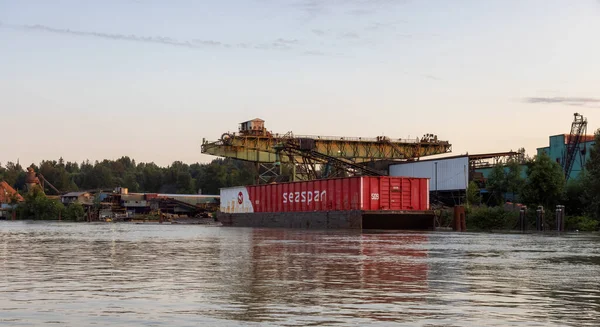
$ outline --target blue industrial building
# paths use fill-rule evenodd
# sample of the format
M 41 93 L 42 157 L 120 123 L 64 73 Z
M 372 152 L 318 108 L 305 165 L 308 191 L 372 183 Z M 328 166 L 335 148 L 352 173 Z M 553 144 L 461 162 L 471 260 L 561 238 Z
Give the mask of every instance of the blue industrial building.
M 549 146 L 540 148 L 537 149 L 537 154 L 540 155 L 545 152 L 550 158 L 563 166 L 563 162 L 569 139 L 569 134 L 560 134 L 549 137 Z M 594 136 L 592 135 L 583 135 L 576 154 L 570 176 L 570 179 L 576 179 L 583 169 L 585 164 L 590 156 L 590 149 L 595 145 Z

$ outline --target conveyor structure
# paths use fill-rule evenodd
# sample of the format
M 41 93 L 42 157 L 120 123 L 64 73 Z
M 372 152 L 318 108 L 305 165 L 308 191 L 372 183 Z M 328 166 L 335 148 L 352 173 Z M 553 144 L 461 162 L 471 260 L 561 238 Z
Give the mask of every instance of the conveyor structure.
M 332 137 L 295 135 L 291 132 L 284 134 L 274 134 L 264 129 L 264 120 L 255 119 L 240 124 L 239 131 L 235 133 L 224 133 L 219 140 L 211 142 L 203 140 L 201 153 L 217 156 L 237 159 L 256 163 L 259 168 L 259 182 L 285 181 L 285 174 L 281 174 L 284 166 L 289 167 L 288 172 L 292 180 L 306 180 L 338 176 L 359 175 L 373 176 L 386 174 L 386 172 L 370 168 L 371 164 L 380 161 L 399 160 L 417 160 L 422 157 L 451 152 L 451 144 L 447 141 L 438 140 L 437 136 L 428 133 L 421 138 L 411 139 L 393 139 L 383 136 L 373 138 L 355 137 Z

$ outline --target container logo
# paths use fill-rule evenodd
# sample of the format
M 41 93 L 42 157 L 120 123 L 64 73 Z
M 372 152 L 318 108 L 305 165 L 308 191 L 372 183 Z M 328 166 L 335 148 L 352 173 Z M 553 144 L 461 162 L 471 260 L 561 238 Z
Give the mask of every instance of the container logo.
M 242 204 L 244 199 L 243 198 L 243 194 L 241 191 L 238 194 L 238 198 L 237 196 L 238 200 L 237 198 L 239 204 Z
M 316 202 L 325 201 L 326 191 L 316 191 L 310 191 L 283 193 L 283 203 L 298 203 L 305 202 L 309 204 L 312 202 Z

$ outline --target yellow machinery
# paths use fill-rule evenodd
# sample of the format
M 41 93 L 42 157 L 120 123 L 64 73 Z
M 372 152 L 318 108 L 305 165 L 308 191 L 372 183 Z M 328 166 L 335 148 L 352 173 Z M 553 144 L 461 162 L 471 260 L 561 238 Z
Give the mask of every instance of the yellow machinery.
M 438 140 L 436 135 L 428 134 L 421 138 L 413 139 L 393 139 L 383 136 L 374 138 L 346 137 L 305 136 L 295 135 L 291 132 L 284 134 L 273 134 L 265 129 L 263 120 L 255 119 L 240 124 L 239 133 L 224 133 L 219 141 L 209 142 L 203 139 L 202 148 L 202 153 L 257 163 L 262 182 L 269 182 L 281 174 L 281 165 L 291 165 L 292 171 L 291 176 L 293 180 L 313 179 L 317 178 L 332 177 L 331 172 L 349 172 L 354 174 L 371 175 L 385 175 L 383 171 L 372 168 L 374 162 L 396 160 L 417 160 L 421 157 L 451 152 L 451 143 L 444 141 Z

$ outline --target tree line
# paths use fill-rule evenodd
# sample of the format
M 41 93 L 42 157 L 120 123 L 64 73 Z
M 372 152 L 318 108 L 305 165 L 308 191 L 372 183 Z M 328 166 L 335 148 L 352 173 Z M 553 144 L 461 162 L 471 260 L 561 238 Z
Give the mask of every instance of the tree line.
M 119 186 L 128 188 L 130 192 L 193 194 L 199 193 L 206 194 L 219 194 L 219 188 L 223 187 L 253 184 L 258 173 L 255 165 L 251 163 L 229 159 L 216 159 L 206 164 L 196 163 L 189 165 L 177 160 L 167 167 L 161 167 L 152 162 L 148 163 L 138 163 L 133 159 L 125 156 L 115 160 L 103 160 L 92 163 L 88 160 L 81 163 L 65 161 L 61 158 L 57 160 L 45 160 L 37 165 L 33 164 L 30 166 L 61 192 L 101 189 L 110 189 Z M 7 162 L 4 166 L 0 165 L 0 179 L 5 181 L 19 191 L 23 191 L 27 188 L 25 183 L 26 171 L 19 163 Z M 49 195 L 54 191 L 47 189 Z
M 512 161 L 503 166 L 495 166 L 486 180 L 487 197 L 483 199 L 475 183 L 471 182 L 467 192 L 467 201 L 470 205 L 468 216 L 471 227 L 487 229 L 500 228 L 514 228 L 515 217 L 514 212 L 507 212 L 502 208 L 507 200 L 528 206 L 530 217 L 538 206 L 543 206 L 550 218 L 557 204 L 565 205 L 567 214 L 567 226 L 584 230 L 595 230 L 600 224 L 600 130 L 595 135 L 595 144 L 590 150 L 590 157 L 586 162 L 584 171 L 576 178 L 566 182 L 562 167 L 546 155 L 542 154 L 526 159 L 526 163 Z M 103 160 L 92 163 L 88 161 L 80 163 L 66 162 L 61 158 L 57 161 L 43 161 L 38 165 L 30 165 L 36 172 L 40 173 L 61 192 L 100 189 L 111 189 L 118 186 L 126 187 L 133 192 L 196 194 L 219 194 L 219 189 L 223 187 L 254 184 L 258 174 L 256 166 L 252 163 L 230 159 L 217 159 L 205 164 L 196 163 L 189 165 L 177 160 L 167 167 L 161 167 L 153 163 L 136 163 L 132 158 L 125 156 L 115 160 Z M 25 195 L 25 169 L 18 163 L 9 162 L 4 166 L 0 165 L 0 178 Z M 32 196 L 27 202 L 32 204 L 31 209 L 24 208 L 25 212 L 41 212 L 53 210 L 39 210 L 46 204 Z M 524 179 L 522 169 L 526 169 Z M 552 218 L 547 221 L 552 225 Z

